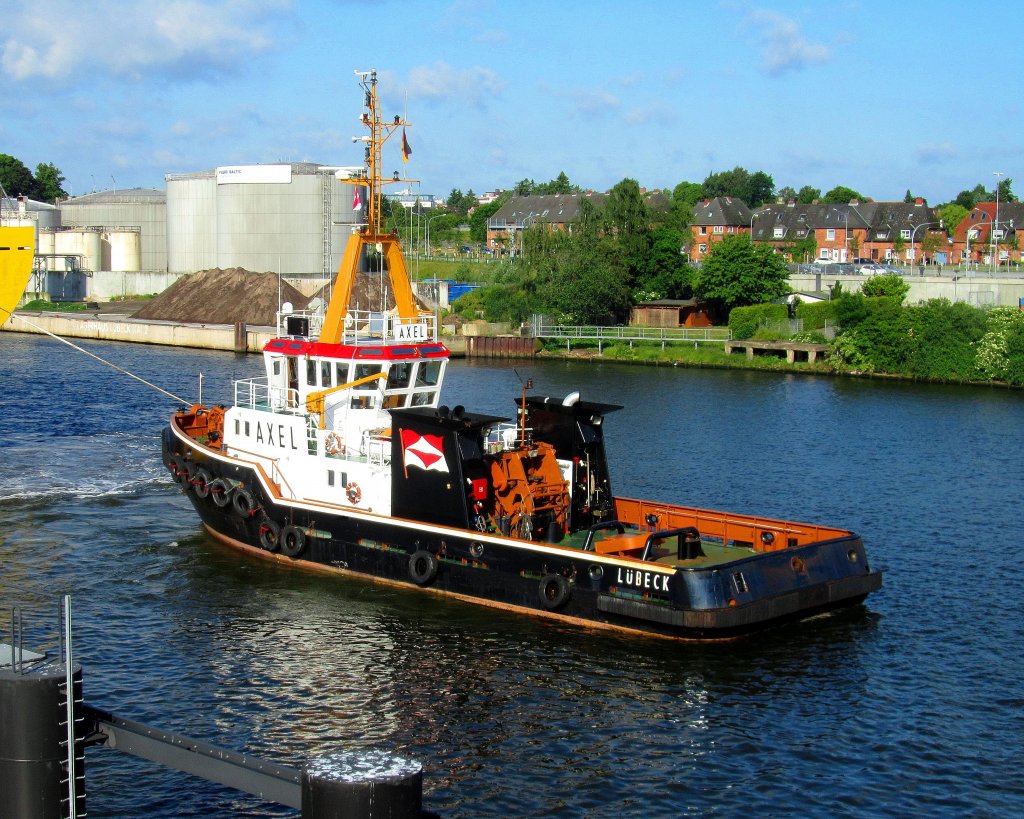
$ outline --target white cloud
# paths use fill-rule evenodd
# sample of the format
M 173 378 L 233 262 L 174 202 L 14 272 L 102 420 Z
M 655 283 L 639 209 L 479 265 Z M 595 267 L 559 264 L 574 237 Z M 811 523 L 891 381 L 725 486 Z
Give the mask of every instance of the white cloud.
M 254 56 L 275 47 L 275 19 L 290 12 L 290 4 L 284 0 L 136 0 L 131 4 L 108 0 L 86 3 L 75 0 L 39 0 L 31 4 L 9 5 L 4 11 L 5 34 L 0 42 L 0 66 L 8 77 L 16 81 L 38 79 L 54 81 L 77 80 L 82 72 L 134 79 L 153 74 L 172 74 L 202 77 L 211 73 L 232 73 Z
M 588 90 L 584 89 L 569 93 L 569 97 L 576 112 L 586 117 L 594 117 L 606 114 L 621 107 L 621 102 L 618 97 L 602 89 Z
M 481 109 L 491 99 L 501 94 L 505 86 L 493 70 L 478 66 L 457 70 L 441 60 L 432 65 L 413 68 L 409 73 L 408 90 L 410 98 L 415 98 L 437 102 L 461 102 Z
M 748 13 L 743 22 L 744 27 L 755 31 L 757 38 L 761 45 L 761 62 L 763 70 L 770 76 L 777 76 L 787 72 L 801 70 L 811 65 L 820 64 L 828 61 L 832 58 L 831 50 L 825 45 L 811 43 L 801 34 L 799 26 L 794 20 L 777 12 L 760 9 L 755 9 Z
M 925 144 L 917 146 L 916 153 L 919 161 L 926 164 L 931 164 L 938 163 L 957 157 L 957 152 L 954 146 L 949 142 L 935 144 Z

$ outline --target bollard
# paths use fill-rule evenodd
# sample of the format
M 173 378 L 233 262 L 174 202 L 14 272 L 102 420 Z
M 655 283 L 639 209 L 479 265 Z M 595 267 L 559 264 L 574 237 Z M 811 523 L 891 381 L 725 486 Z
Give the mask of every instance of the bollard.
M 21 819 L 56 819 L 69 815 L 68 804 L 66 701 L 63 688 L 67 680 L 64 664 L 48 663 L 33 669 L 21 671 L 0 669 L 0 814 Z M 81 740 L 76 730 L 75 776 L 76 814 L 85 815 L 84 765 L 81 759 Z M 81 667 L 74 666 L 75 699 L 80 701 L 82 678 Z
M 302 819 L 340 819 L 344 817 L 364 817 L 368 819 L 411 819 L 420 817 L 422 809 L 422 766 L 417 762 L 382 751 L 342 752 L 320 757 L 309 762 L 302 770 Z
M 247 328 L 245 322 L 236 322 L 234 326 L 234 348 L 235 352 L 247 352 L 248 347 L 247 340 Z

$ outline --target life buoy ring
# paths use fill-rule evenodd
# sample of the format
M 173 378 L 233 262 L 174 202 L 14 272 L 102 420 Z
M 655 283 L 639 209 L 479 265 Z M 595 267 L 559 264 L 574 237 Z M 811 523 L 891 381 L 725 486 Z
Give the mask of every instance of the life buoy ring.
M 282 544 L 282 531 L 280 526 L 273 520 L 269 518 L 264 518 L 259 527 L 259 542 L 261 547 L 269 552 L 276 552 Z
M 226 480 L 222 478 L 216 478 L 208 486 L 209 491 L 208 494 L 218 508 L 224 508 L 231 502 L 232 488 L 231 484 Z
M 350 502 L 357 505 L 361 499 L 361 488 L 354 482 L 349 482 L 346 486 L 346 494 Z
M 410 556 L 408 566 L 410 577 L 415 584 L 422 586 L 427 585 L 435 579 L 438 571 L 438 562 L 436 557 L 432 554 L 424 550 L 418 550 Z
M 212 480 L 211 472 L 200 466 L 191 477 L 190 482 L 193 487 L 197 497 L 201 499 L 207 498 L 210 493 L 210 484 Z
M 570 596 L 570 587 L 566 578 L 558 574 L 548 574 L 541 579 L 538 589 L 541 603 L 547 610 L 556 610 L 564 606 Z
M 334 431 L 326 436 L 325 441 L 325 450 L 329 455 L 344 454 L 345 450 L 342 440 L 339 434 Z
M 234 493 L 232 499 L 233 509 L 240 517 L 247 518 L 255 514 L 257 505 L 254 495 L 247 489 L 243 487 L 238 487 Z
M 287 556 L 292 557 L 297 557 L 301 555 L 305 548 L 305 539 L 304 530 L 298 526 L 290 525 L 281 530 L 280 544 L 281 552 Z

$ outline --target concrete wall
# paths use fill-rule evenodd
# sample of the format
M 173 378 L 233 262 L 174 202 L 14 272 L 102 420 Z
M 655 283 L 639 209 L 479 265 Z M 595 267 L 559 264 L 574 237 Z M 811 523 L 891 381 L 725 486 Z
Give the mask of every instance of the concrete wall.
M 903 277 L 910 287 L 905 303 L 910 304 L 937 298 L 945 298 L 952 302 L 959 301 L 982 307 L 997 306 L 1018 306 L 1020 298 L 1024 298 L 1024 277 L 1003 277 L 973 272 L 969 274 L 961 274 L 955 279 L 951 276 L 923 276 L 908 274 Z M 793 274 L 789 280 L 791 287 L 798 291 L 828 290 L 836 281 L 841 282 L 845 292 L 858 292 L 867 277 L 860 275 L 803 275 Z

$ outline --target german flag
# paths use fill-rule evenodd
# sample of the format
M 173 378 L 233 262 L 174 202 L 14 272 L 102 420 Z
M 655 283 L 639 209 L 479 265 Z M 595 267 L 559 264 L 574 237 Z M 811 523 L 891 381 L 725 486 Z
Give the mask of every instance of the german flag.
M 405 130 L 403 127 L 402 142 L 402 149 L 401 147 L 403 163 L 407 163 L 412 152 L 407 139 Z

